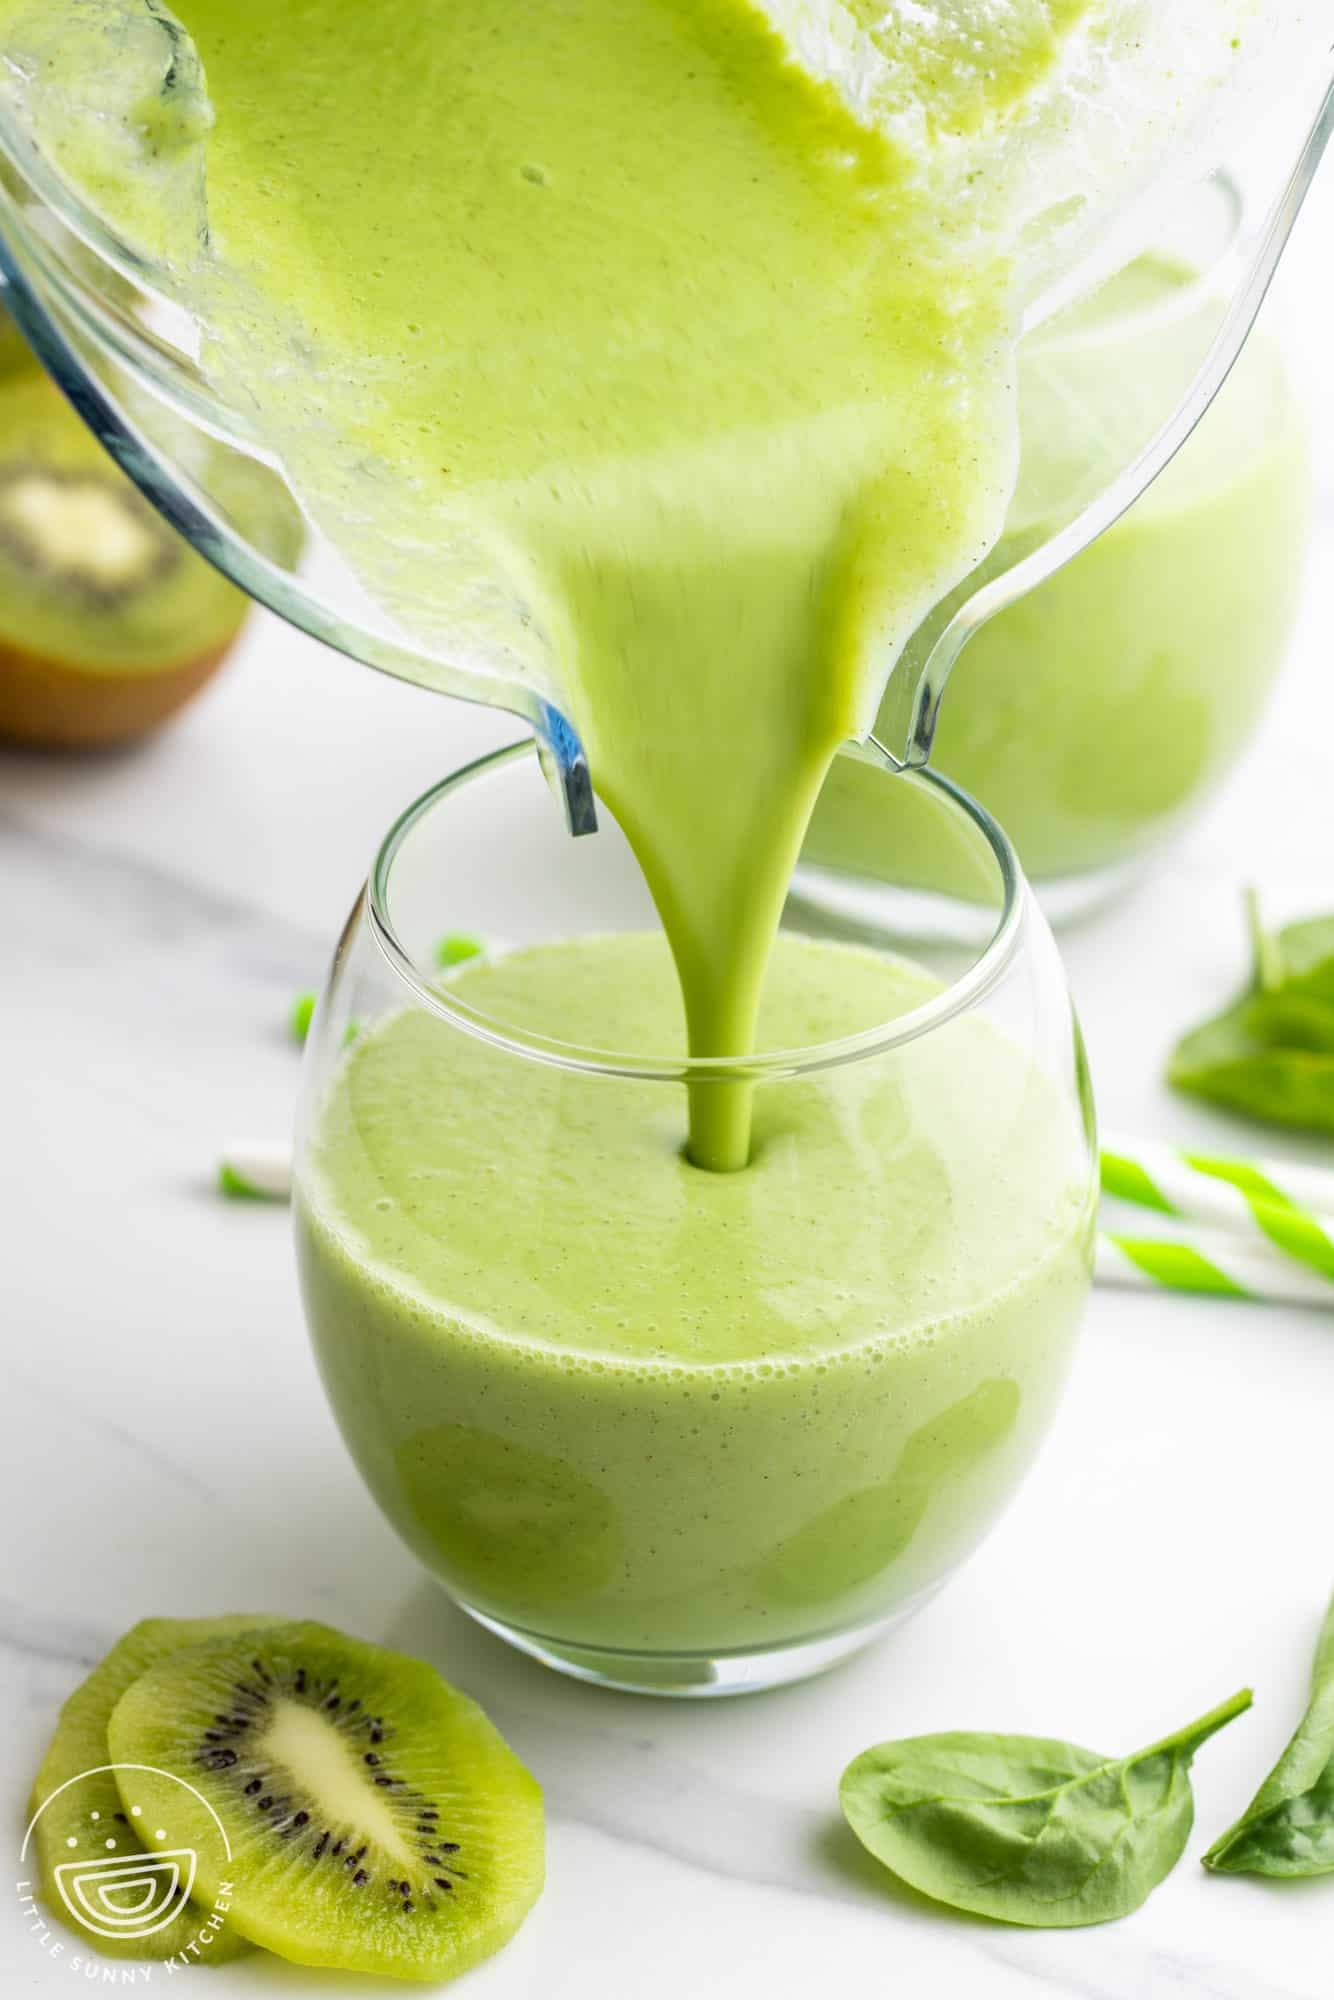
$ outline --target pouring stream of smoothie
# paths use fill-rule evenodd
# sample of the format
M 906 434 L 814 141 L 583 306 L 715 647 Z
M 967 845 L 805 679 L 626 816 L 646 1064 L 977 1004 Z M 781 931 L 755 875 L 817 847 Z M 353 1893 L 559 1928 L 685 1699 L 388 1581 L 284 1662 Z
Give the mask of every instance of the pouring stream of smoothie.
M 157 94 L 127 74 L 123 127 L 98 115 L 61 117 L 58 164 L 130 236 L 151 247 L 206 329 L 205 367 L 282 459 L 305 503 L 402 620 L 443 644 L 481 605 L 523 669 L 546 677 L 586 743 L 596 789 L 626 830 L 656 900 L 681 982 L 691 1055 L 731 1059 L 751 1052 L 764 974 L 804 830 L 836 749 L 869 727 L 893 658 L 921 617 L 979 560 L 1000 531 L 1014 474 L 1013 359 L 1017 306 L 1010 258 L 958 224 L 958 185 L 932 167 L 967 135 L 1013 123 L 1103 11 L 1091 0 L 986 9 L 850 8 L 848 32 L 889 38 L 901 100 L 871 118 L 796 58 L 774 21 L 804 10 L 735 0 L 470 0 L 466 6 L 355 0 L 179 0 L 187 43 L 153 0 L 92 0 L 80 28 L 114 58 L 131 20 Z M 737 1170 L 750 1155 L 750 1092 L 744 1081 L 703 1081 L 692 1087 L 688 1156 L 702 1168 Z M 76 43 L 48 61 L 51 13 L 27 0 L 0 0 L 4 44 L 34 103 L 80 58 Z M 190 162 L 207 143 L 197 182 L 207 215 L 190 210 Z M 1215 8 L 1220 35 L 1246 5 Z
M 657 901 L 681 980 L 692 1056 L 748 1054 L 765 970 L 802 832 L 837 746 L 869 722 L 883 664 L 932 602 L 981 555 L 999 528 L 1011 478 L 1004 272 L 962 271 L 942 253 L 896 153 L 795 66 L 762 16 L 734 0 L 598 0 L 532 9 L 499 0 L 423 13 L 409 0 L 370 10 L 338 0 L 277 10 L 260 28 L 238 0 L 201 0 L 185 9 L 217 113 L 209 154 L 209 217 L 218 244 L 318 342 L 330 433 L 409 479 L 435 509 L 460 512 L 545 635 L 601 796 L 626 829 Z M 735 1170 L 749 1157 L 750 1093 L 744 1084 L 701 1083 L 690 1107 L 690 1156 L 699 1166 Z

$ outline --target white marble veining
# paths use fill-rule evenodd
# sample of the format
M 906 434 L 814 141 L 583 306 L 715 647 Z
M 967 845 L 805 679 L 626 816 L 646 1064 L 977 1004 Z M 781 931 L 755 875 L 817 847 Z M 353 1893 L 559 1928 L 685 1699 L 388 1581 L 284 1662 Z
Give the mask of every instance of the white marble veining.
M 1197 1855 L 1247 1798 L 1298 1714 L 1315 1625 L 1334 1578 L 1334 1317 L 1111 1294 L 1095 1299 L 1072 1389 L 1054 1436 L 1021 1498 L 974 1563 L 913 1625 L 825 1681 L 749 1702 L 676 1707 L 571 1686 L 510 1653 L 447 1606 L 382 1524 L 340 1448 L 304 1339 L 283 1212 L 221 1203 L 209 1187 L 216 1143 L 233 1131 L 284 1129 L 298 1062 L 283 1025 L 292 990 L 315 982 L 379 835 L 400 806 L 447 767 L 512 733 L 504 719 L 415 696 L 258 619 L 242 657 L 178 726 L 139 754 L 96 763 L 0 760 L 0 1237 L 7 1390 L 0 1412 L 6 1559 L 0 1579 L 0 1835 L 16 1865 L 26 1787 L 62 1697 L 133 1617 L 249 1608 L 311 1614 L 428 1656 L 484 1702 L 543 1780 L 551 1807 L 549 1889 L 515 1944 L 465 1983 L 475 2000 L 785 2000 L 829 1990 L 960 1996 L 962 2000 L 1328 2000 L 1334 1975 L 1334 1883 L 1281 1887 L 1205 1878 Z M 1334 393 L 1329 384 L 1331 187 L 1293 249 L 1287 299 L 1294 343 L 1307 354 L 1322 494 L 1318 561 L 1291 668 L 1258 744 L 1226 792 L 1139 895 L 1065 939 L 1107 1125 L 1164 1136 L 1215 1138 L 1233 1128 L 1166 1095 L 1157 1078 L 1174 1031 L 1208 1009 L 1235 976 L 1238 885 L 1259 880 L 1283 912 L 1334 906 Z M 1197 1832 L 1186 1861 L 1139 1915 L 1101 1931 L 1033 1935 L 953 1917 L 894 1887 L 840 1827 L 834 1789 L 845 1759 L 877 1738 L 951 1726 L 1029 1729 L 1113 1748 L 1148 1740 L 1247 1683 L 1257 1708 L 1200 1754 Z M 0 1866 L 0 1995 L 76 1990 L 26 1933 Z M 220 2000 L 274 1993 L 386 1991 L 375 1981 L 318 1979 L 259 1958 L 195 1978 Z

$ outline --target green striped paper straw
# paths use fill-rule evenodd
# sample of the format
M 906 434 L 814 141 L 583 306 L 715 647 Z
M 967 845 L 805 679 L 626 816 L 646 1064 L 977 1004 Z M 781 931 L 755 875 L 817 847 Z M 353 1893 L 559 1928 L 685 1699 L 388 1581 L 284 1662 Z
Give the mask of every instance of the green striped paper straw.
M 482 937 L 470 933 L 452 932 L 440 937 L 434 949 L 435 962 L 442 970 L 451 971 L 466 962 L 494 950 Z M 288 1007 L 287 1024 L 292 1040 L 303 1045 L 308 1039 L 318 998 L 314 990 L 305 990 L 294 995 Z M 351 1023 L 345 1034 L 345 1042 L 355 1039 L 359 1024 Z
M 1174 1292 L 1249 1301 L 1300 1304 L 1334 1309 L 1334 1283 L 1282 1255 L 1263 1241 L 1249 1246 L 1228 1232 L 1194 1229 L 1173 1237 L 1100 1233 L 1097 1244 L 1095 1278 L 1099 1285 Z
M 1164 1215 L 1217 1227 L 1230 1233 L 1240 1245 L 1269 1247 L 1334 1283 L 1334 1176 L 1311 1168 L 1290 1169 L 1273 1162 L 1251 1162 L 1175 1151 L 1152 1144 L 1113 1142 L 1102 1152 L 1101 1181 L 1103 1194 Z
M 1197 1214 L 1204 1219 L 1204 1203 L 1225 1204 L 1213 1211 L 1230 1217 L 1228 1189 L 1265 1208 L 1297 1208 L 1334 1225 L 1334 1173 L 1323 1166 L 1294 1166 L 1290 1160 L 1226 1160 L 1208 1152 L 1180 1152 L 1147 1140 L 1109 1139 L 1102 1155 L 1102 1192 L 1166 1214 Z
M 260 1201 L 283 1202 L 291 1198 L 292 1164 L 290 1147 L 280 1142 L 241 1140 L 224 1147 L 218 1168 L 217 1179 L 219 1190 L 227 1197 Z
M 288 1015 L 288 1026 L 292 1039 L 303 1045 L 308 1038 L 318 997 L 314 991 L 305 991 L 296 995 L 291 1002 Z
M 436 964 L 444 969 L 450 969 L 471 959 L 485 954 L 487 948 L 483 939 L 473 933 L 447 933 L 438 941 L 435 951 Z

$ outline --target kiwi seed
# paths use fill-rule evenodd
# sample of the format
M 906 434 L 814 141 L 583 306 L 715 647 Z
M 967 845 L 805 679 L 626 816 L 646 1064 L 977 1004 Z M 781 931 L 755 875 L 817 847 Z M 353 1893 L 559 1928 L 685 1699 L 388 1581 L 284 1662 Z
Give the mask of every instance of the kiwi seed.
M 213 1716 L 214 1725 L 201 1733 L 190 1761 L 215 1775 L 233 1770 L 245 1757 L 247 1769 L 263 1766 L 243 1787 L 243 1796 L 256 1797 L 254 1809 L 268 1816 L 273 1833 L 286 1840 L 312 1827 L 311 1860 L 322 1857 L 331 1834 L 328 1827 L 313 1828 L 311 1811 L 301 1806 L 293 1812 L 294 1794 L 265 1789 L 265 1780 L 273 1775 L 264 1763 L 263 1740 L 276 1703 L 285 1698 L 319 1714 L 354 1746 L 363 1741 L 385 1743 L 392 1735 L 382 1716 L 369 1717 L 356 1702 L 343 1708 L 337 1681 L 314 1679 L 299 1665 L 287 1680 L 261 1669 L 252 1680 L 235 1684 L 233 1713 Z M 374 1750 L 362 1753 L 365 1766 L 375 1767 L 372 1782 L 377 1789 L 394 1791 L 393 1810 L 403 1817 L 406 1831 L 421 1857 L 421 1871 L 416 1878 L 385 1878 L 382 1888 L 412 1911 L 411 1895 L 432 1886 L 452 1891 L 453 1878 L 467 1879 L 461 1867 L 443 1857 L 460 1853 L 461 1842 L 440 1842 L 434 1837 L 441 1813 L 418 1789 L 382 1766 L 386 1759 Z M 364 1842 L 342 1861 L 357 1888 L 372 1883 L 372 1871 L 360 1866 L 369 1848 Z

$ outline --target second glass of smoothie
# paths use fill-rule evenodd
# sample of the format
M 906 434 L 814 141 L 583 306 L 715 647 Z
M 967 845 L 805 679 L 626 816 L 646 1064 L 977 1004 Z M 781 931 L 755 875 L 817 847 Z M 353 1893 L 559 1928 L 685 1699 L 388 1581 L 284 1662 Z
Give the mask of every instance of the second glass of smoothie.
M 638 870 L 618 829 L 546 850 L 540 879 L 531 866 L 553 811 L 531 746 L 518 746 L 448 780 L 410 810 L 389 837 L 339 950 L 310 1044 L 298 1173 L 298 1243 L 306 1309 L 327 1391 L 354 1458 L 389 1520 L 466 1611 L 547 1663 L 604 1685 L 705 1695 L 775 1685 L 831 1664 L 922 1603 L 977 1544 L 1029 1466 L 1057 1402 L 1088 1285 L 1094 1179 L 1090 1115 L 1078 1037 L 1053 945 L 1002 835 L 946 782 L 876 772 L 901 893 L 875 933 L 790 900 L 767 982 L 758 1055 L 745 1061 L 688 1061 L 672 960 Z M 741 1172 L 706 1173 L 684 1157 L 687 1088 L 752 1096 L 754 1149 Z M 442 971 L 437 939 L 463 929 L 486 939 L 485 952 Z M 958 911 L 967 910 L 978 942 L 958 947 Z
M 1306 565 L 1310 492 L 1303 411 L 1268 315 L 1200 425 L 1168 468 L 1119 522 L 1050 579 L 984 625 L 966 645 L 946 689 L 931 761 L 985 805 L 1007 831 L 1052 920 L 1077 917 L 1134 880 L 1234 765 L 1250 741 L 1287 649 Z M 1021 466 L 1003 537 L 987 566 L 1001 571 L 1049 538 L 1128 461 L 1171 411 L 1214 338 L 1226 289 L 1219 273 L 1235 241 L 1237 195 L 1222 178 L 1196 189 L 1175 230 L 1078 304 L 1036 329 L 1018 349 Z M 871 784 L 863 767 L 847 762 L 826 787 L 810 855 L 870 875 L 861 824 L 866 811 L 873 845 L 876 807 L 862 804 Z

